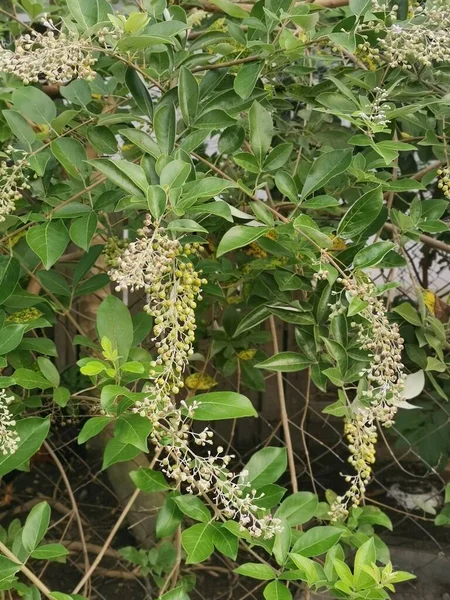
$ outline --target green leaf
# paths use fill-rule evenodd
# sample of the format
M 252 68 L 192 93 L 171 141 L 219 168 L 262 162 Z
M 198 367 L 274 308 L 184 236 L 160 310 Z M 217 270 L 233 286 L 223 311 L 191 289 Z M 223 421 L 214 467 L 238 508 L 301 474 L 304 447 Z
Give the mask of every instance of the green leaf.
M 151 214 L 157 222 L 159 221 L 164 214 L 166 209 L 167 200 L 166 197 L 166 193 L 163 188 L 158 185 L 150 185 L 147 190 L 147 203 Z
M 347 313 L 348 317 L 353 316 L 362 312 L 369 304 L 368 300 L 364 300 L 357 296 L 355 296 L 351 299 Z
M 296 183 L 292 177 L 288 172 L 284 171 L 278 171 L 275 176 L 275 183 L 280 192 L 295 204 L 298 204 L 299 200 L 298 192 Z M 265 164 L 271 159 L 272 153 L 275 151 L 273 150 L 266 159 Z
M 291 546 L 291 542 L 292 534 L 290 525 L 286 519 L 281 519 L 280 528 L 281 526 L 281 532 L 276 533 L 273 548 L 273 553 L 278 565 L 283 566 L 286 560 Z
M 176 530 L 183 519 L 183 515 L 174 500 L 177 494 L 173 493 L 169 493 L 166 498 L 163 505 L 158 511 L 156 519 L 156 534 L 158 538 L 166 537 L 172 535 Z
M 67 406 L 71 396 L 70 392 L 67 388 L 58 386 L 54 389 L 53 394 L 53 400 L 58 406 L 63 407 Z
M 30 86 L 26 86 L 15 90 L 12 95 L 12 101 L 15 109 L 24 117 L 37 124 L 50 126 L 51 121 L 56 117 L 57 113 L 56 106 L 49 96 L 36 87 Z
M 46 223 L 34 226 L 28 230 L 26 237 L 29 246 L 41 260 L 43 265 L 47 271 L 51 266 L 56 263 L 65 250 L 70 240 L 69 235 L 65 226 L 61 220 L 56 221 L 50 221 Z
M 36 135 L 33 129 L 19 111 L 4 109 L 2 113 L 9 127 L 14 135 L 22 142 L 31 146 L 36 139 Z
M 422 322 L 418 312 L 409 302 L 403 302 L 397 306 L 392 309 L 392 311 L 400 315 L 404 320 L 413 325 L 417 326 L 421 326 Z
M 87 162 L 87 156 L 84 146 L 74 138 L 63 137 L 53 140 L 50 147 L 53 155 L 63 167 L 69 175 L 79 180 L 85 180 L 89 173 L 89 165 Z
M 149 47 L 157 45 L 172 45 L 175 43 L 173 39 L 165 35 L 140 35 L 136 36 L 130 36 L 124 37 L 117 43 L 117 48 L 122 51 L 132 51 L 149 48 Z
M 216 523 L 213 524 L 215 529 L 214 538 L 214 544 L 217 550 L 226 556 L 234 560 L 236 559 L 238 552 L 238 548 L 239 542 L 238 538 L 222 525 Z
M 262 165 L 265 156 L 270 147 L 273 135 L 273 124 L 271 115 L 259 102 L 254 101 L 249 111 L 250 145 L 260 165 Z
M 77 105 L 84 106 L 90 103 L 92 99 L 91 90 L 86 80 L 80 79 L 75 79 L 68 84 L 60 88 L 61 95 L 66 99 L 72 103 Z
M 226 253 L 247 245 L 256 240 L 267 232 L 270 228 L 263 227 L 235 226 L 226 232 L 221 240 L 217 249 L 216 256 L 219 257 Z
M 78 444 L 82 444 L 100 433 L 114 418 L 107 416 L 99 416 L 97 417 L 93 417 L 87 420 L 83 426 L 77 438 Z
M 253 63 L 243 64 L 234 80 L 233 87 L 235 91 L 241 98 L 246 99 L 250 97 L 254 89 L 262 67 L 262 62 L 251 62 Z
M 209 510 L 198 496 L 188 495 L 180 495 L 173 498 L 179 508 L 184 514 L 193 519 L 205 523 L 210 522 L 212 518 Z
M 243 395 L 233 392 L 212 392 L 205 394 L 197 395 L 186 399 L 186 403 L 189 407 L 195 402 L 199 404 L 194 413 L 194 420 L 203 421 L 210 421 L 248 417 L 256 417 L 257 413 L 249 399 Z
M 379 215 L 383 205 L 383 196 L 381 186 L 377 186 L 359 198 L 348 210 L 340 222 L 337 231 L 337 235 L 345 239 L 354 237 L 360 234 L 372 224 Z
M 46 389 L 52 387 L 52 383 L 40 374 L 33 370 L 24 368 L 18 368 L 14 373 L 14 378 L 17 384 L 25 389 L 31 390 L 37 388 L 42 389 Z
M 68 549 L 61 544 L 55 543 L 50 544 L 46 544 L 38 547 L 33 551 L 31 553 L 31 557 L 36 559 L 47 560 L 54 560 L 63 557 L 67 556 L 69 553 Z
M 197 181 L 189 182 L 183 186 L 183 201 L 185 202 L 191 199 L 194 199 L 203 201 L 212 198 L 221 194 L 226 190 L 230 188 L 236 187 L 236 183 L 215 177 L 206 177 Z
M 148 185 L 144 173 L 140 167 L 124 160 L 95 159 L 89 161 L 94 167 L 102 173 L 115 184 L 133 196 L 143 197 L 143 189 L 145 192 Z
M 178 87 L 178 94 L 180 110 L 186 125 L 191 125 L 195 120 L 197 114 L 199 98 L 199 86 L 193 74 L 186 67 L 182 67 L 180 71 Z
M 232 17 L 239 19 L 244 19 L 248 17 L 249 13 L 245 9 L 233 2 L 229 0 L 211 0 L 211 3 L 217 6 L 223 12 L 227 14 Z
M 136 104 L 143 114 L 147 116 L 152 120 L 153 118 L 153 105 L 152 100 L 146 85 L 136 70 L 130 66 L 125 70 L 125 82 Z
M 318 499 L 316 495 L 310 492 L 298 492 L 291 495 L 284 500 L 276 512 L 275 516 L 286 520 L 291 527 L 294 527 L 308 522 L 314 515 L 318 505 Z
M 97 229 L 98 220 L 95 212 L 91 212 L 75 220 L 70 226 L 69 233 L 71 240 L 78 246 L 87 252 L 91 241 Z
M 50 427 L 50 418 L 45 419 L 34 417 L 22 419 L 16 423 L 16 431 L 20 439 L 18 448 L 14 454 L 0 455 L 0 476 L 3 476 L 20 467 L 25 466 L 30 459 L 39 449 L 46 438 Z
M 2 255 L 0 258 L 0 305 L 11 296 L 15 289 L 20 277 L 20 264 L 12 255 Z
M 126 362 L 133 340 L 133 323 L 128 309 L 120 299 L 111 295 L 102 302 L 97 311 L 96 325 L 99 339 L 105 337 L 111 342 L 113 350 L 117 350 L 119 356 L 118 363 L 122 364 Z
M 157 141 L 160 149 L 163 154 L 171 155 L 175 142 L 176 123 L 175 108 L 173 104 L 169 103 L 161 106 L 157 109 L 154 115 L 154 129 Z
M 327 249 L 332 247 L 333 243 L 329 236 L 321 232 L 317 224 L 313 219 L 306 215 L 301 215 L 294 220 L 294 225 L 295 229 L 299 230 L 308 240 L 314 242 L 318 247 Z
M 151 493 L 163 491 L 171 489 L 171 487 L 167 482 L 163 474 L 150 468 L 141 468 L 138 470 L 130 472 L 130 477 L 137 488 L 147 493 Z
M 385 242 L 377 242 L 359 251 L 355 256 L 353 263 L 355 267 L 361 269 L 375 266 L 380 263 L 386 254 L 395 247 L 395 244 L 391 242 Z
M 116 463 L 128 461 L 134 459 L 138 455 L 140 451 L 137 447 L 130 444 L 124 444 L 115 438 L 111 438 L 107 443 L 104 452 L 102 470 L 104 470 Z
M 146 133 L 140 130 L 128 128 L 119 130 L 119 133 L 131 141 L 135 145 L 144 152 L 145 152 L 157 159 L 161 155 L 161 151 L 159 147 L 155 141 Z
M 310 360 L 304 356 L 294 352 L 281 352 L 254 366 L 257 368 L 264 369 L 269 371 L 282 372 L 295 372 L 303 370 L 311 365 L 311 360 Z
M 319 580 L 319 576 L 316 569 L 316 563 L 310 559 L 301 555 L 292 552 L 289 556 L 290 556 L 295 565 L 304 575 L 302 575 L 301 579 L 306 581 L 309 587 L 313 586 Z
M 4 355 L 7 354 L 19 346 L 22 340 L 23 336 L 25 332 L 25 326 L 21 324 L 12 324 L 8 325 L 0 330 L 0 355 Z
M 127 414 L 117 419 L 115 427 L 115 436 L 120 442 L 134 446 L 144 452 L 148 452 L 147 439 L 152 429 L 152 422 L 146 417 L 141 416 L 137 414 Z
M 38 367 L 42 374 L 55 388 L 59 386 L 60 382 L 60 376 L 58 371 L 54 364 L 46 357 L 38 357 L 37 360 Z
M 182 186 L 185 182 L 191 170 L 191 165 L 188 163 L 181 160 L 173 160 L 164 167 L 160 175 L 160 185 L 175 188 Z
M 255 489 L 258 489 L 265 485 L 274 483 L 285 473 L 287 466 L 287 460 L 286 449 L 281 447 L 267 447 L 255 453 L 244 467 L 244 472 L 248 473 L 245 475 L 241 475 L 241 478 Z
M 322 187 L 334 177 L 344 172 L 350 165 L 352 158 L 352 150 L 336 150 L 323 154 L 315 159 L 309 171 L 302 190 L 301 195 L 304 198 Z
M 47 502 L 41 502 L 32 508 L 26 520 L 22 533 L 22 543 L 26 551 L 30 554 L 37 547 L 47 531 L 49 525 L 51 512 Z
M 4 580 L 9 580 L 14 574 L 18 572 L 20 568 L 20 564 L 9 559 L 3 556 L 0 556 L 0 583 L 2 584 L 2 588 L 6 583 L 9 589 L 10 587 L 10 582 Z
M 290 143 L 283 143 L 276 146 L 269 154 L 264 162 L 263 167 L 263 171 L 274 171 L 282 168 L 288 160 L 291 154 L 294 146 Z M 294 202 L 298 200 L 297 194 Z M 294 185 L 295 189 L 297 192 L 295 182 Z M 285 174 L 289 175 L 288 173 L 284 172 Z M 290 198 L 288 194 L 284 194 L 286 195 Z
M 166 592 L 162 597 L 161 595 L 160 600 L 189 600 L 189 597 L 185 591 L 183 586 L 179 586 L 179 587 L 173 589 L 168 592 Z
M 236 123 L 236 119 L 232 117 L 224 110 L 219 109 L 215 109 L 202 114 L 196 121 L 195 124 L 195 128 L 203 130 L 213 131 L 215 129 L 222 129 L 227 127 L 232 126 Z
M 271 581 L 265 588 L 263 593 L 265 600 L 292 600 L 292 595 L 288 588 L 285 585 L 278 581 Z
M 376 561 L 376 550 L 374 540 L 371 536 L 357 551 L 354 560 L 354 584 L 356 589 L 360 589 L 372 583 L 372 578 L 365 572 L 363 568 L 365 565 L 370 566 Z
M 244 564 L 235 569 L 234 572 L 240 575 L 246 576 L 254 579 L 263 580 L 271 580 L 275 579 L 276 575 L 275 571 L 270 565 L 257 563 L 244 563 Z
M 196 564 L 205 561 L 214 552 L 214 542 L 215 528 L 211 525 L 203 523 L 195 524 L 182 532 L 182 545 L 187 554 L 186 564 Z
M 66 280 L 61 274 L 53 270 L 47 271 L 40 270 L 36 273 L 44 289 L 48 290 L 56 295 L 64 296 L 69 297 L 73 294 Z
M 102 15 L 103 18 L 103 11 L 99 15 L 100 5 L 99 0 L 94 1 L 92 0 L 66 0 L 67 6 L 70 12 L 80 27 L 80 31 L 84 31 L 95 25 Z M 109 7 L 108 3 L 102 1 L 101 4 L 105 4 Z
M 233 337 L 237 337 L 243 333 L 249 330 L 254 328 L 266 320 L 270 316 L 271 312 L 264 305 L 255 309 L 246 315 L 239 323 L 235 330 Z
M 343 530 L 332 526 L 319 526 L 309 529 L 303 533 L 293 546 L 292 551 L 306 557 L 311 557 L 320 555 L 326 552 L 336 544 L 337 544 L 343 533 Z

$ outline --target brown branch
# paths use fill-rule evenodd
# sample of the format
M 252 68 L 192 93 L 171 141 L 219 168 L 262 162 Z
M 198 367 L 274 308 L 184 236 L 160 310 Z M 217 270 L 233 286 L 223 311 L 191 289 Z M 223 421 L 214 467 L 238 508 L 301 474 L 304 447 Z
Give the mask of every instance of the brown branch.
M 21 562 L 1 541 L 0 544 L 0 552 L 6 556 L 10 560 L 18 565 L 20 571 L 27 577 L 29 581 L 37 587 L 44 596 L 50 600 L 54 600 L 50 590 L 30 569 L 23 564 Z

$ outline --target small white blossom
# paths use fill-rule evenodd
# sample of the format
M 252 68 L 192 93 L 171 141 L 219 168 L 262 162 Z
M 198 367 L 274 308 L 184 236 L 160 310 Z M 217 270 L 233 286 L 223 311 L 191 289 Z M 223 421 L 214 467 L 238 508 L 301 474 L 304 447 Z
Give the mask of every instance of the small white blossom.
M 14 396 L 7 396 L 5 388 L 4 390 L 0 390 L 0 450 L 3 455 L 10 455 L 16 452 L 20 438 L 14 428 L 16 424 L 16 422 L 12 414 L 9 409 L 9 404 L 14 400 Z
M 94 79 L 95 73 L 91 67 L 97 60 L 82 47 L 82 43 L 72 34 L 66 34 L 53 29 L 43 33 L 34 32 L 28 33 L 18 38 L 15 43 L 15 50 L 11 51 L 0 46 L 0 72 L 5 72 L 13 74 L 21 79 L 25 84 L 34 83 L 44 80 L 50 83 L 64 84 L 77 77 L 89 80 Z

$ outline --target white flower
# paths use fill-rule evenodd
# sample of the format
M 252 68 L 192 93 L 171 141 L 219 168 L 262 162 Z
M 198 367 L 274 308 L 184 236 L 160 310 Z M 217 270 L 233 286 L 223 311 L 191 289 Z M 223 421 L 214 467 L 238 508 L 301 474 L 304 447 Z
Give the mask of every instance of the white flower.
M 9 404 L 14 400 L 14 396 L 7 396 L 5 388 L 4 390 L 0 390 L 0 452 L 4 455 L 10 455 L 16 452 L 20 438 L 14 428 L 16 424 L 16 422 L 12 414 L 9 409 Z

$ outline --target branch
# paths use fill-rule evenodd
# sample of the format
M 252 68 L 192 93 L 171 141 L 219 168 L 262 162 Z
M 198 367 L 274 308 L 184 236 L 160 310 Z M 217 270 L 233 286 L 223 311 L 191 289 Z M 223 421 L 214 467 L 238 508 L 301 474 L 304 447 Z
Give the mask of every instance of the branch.
M 50 589 L 27 567 L 0 541 L 0 552 L 13 562 L 19 566 L 19 570 L 28 578 L 31 583 L 37 587 L 44 596 L 50 600 L 55 600 L 51 593 Z

